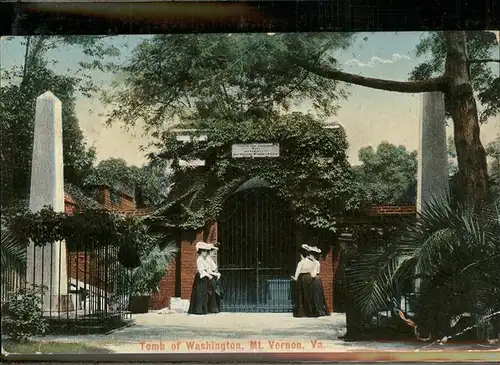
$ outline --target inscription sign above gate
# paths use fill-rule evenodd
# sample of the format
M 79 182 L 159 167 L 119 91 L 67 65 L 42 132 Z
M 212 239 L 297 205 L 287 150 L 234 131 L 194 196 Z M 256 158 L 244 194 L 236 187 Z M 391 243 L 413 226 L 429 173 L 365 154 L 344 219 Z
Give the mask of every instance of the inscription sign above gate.
M 232 144 L 232 158 L 251 158 L 274 157 L 279 157 L 279 144 L 269 143 L 256 143 L 252 144 Z

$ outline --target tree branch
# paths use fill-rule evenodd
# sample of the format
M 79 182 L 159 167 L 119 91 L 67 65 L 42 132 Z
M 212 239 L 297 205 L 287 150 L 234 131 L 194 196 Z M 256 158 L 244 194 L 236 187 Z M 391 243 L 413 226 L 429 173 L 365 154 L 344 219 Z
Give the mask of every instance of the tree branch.
M 490 58 L 488 59 L 474 59 L 466 61 L 470 64 L 471 63 L 486 63 L 493 62 L 500 63 L 500 59 L 494 59 Z
M 315 66 L 301 60 L 296 59 L 296 62 L 305 69 L 319 76 L 330 79 L 367 87 L 374 89 L 405 93 L 414 93 L 440 91 L 446 91 L 446 81 L 445 77 L 441 76 L 420 81 L 397 81 L 372 78 L 362 76 L 331 69 L 323 66 Z

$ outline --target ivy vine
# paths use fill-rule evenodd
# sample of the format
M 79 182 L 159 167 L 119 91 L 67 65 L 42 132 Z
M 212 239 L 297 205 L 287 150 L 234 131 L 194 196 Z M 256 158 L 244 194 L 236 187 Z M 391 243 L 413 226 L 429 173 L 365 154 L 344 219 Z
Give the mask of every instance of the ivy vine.
M 170 203 L 157 215 L 164 220 L 169 220 L 170 208 L 181 206 L 181 220 L 170 224 L 185 229 L 197 230 L 203 227 L 207 222 L 216 221 L 227 197 L 244 182 L 252 178 L 259 178 L 268 182 L 276 191 L 279 197 L 289 203 L 290 211 L 297 223 L 320 229 L 335 230 L 335 216 L 344 212 L 359 208 L 359 189 L 355 183 L 353 172 L 347 158 L 348 145 L 344 129 L 326 130 L 323 123 L 312 115 L 299 113 L 291 113 L 266 119 L 251 119 L 243 123 L 234 123 L 219 120 L 205 121 L 203 133 L 207 135 L 207 141 L 198 141 L 194 139 L 188 143 L 177 140 L 175 133 L 166 131 L 157 147 L 162 149 L 160 154 L 150 156 L 151 158 L 171 160 L 174 173 L 172 178 L 173 186 L 170 196 Z M 232 158 L 230 146 L 234 143 L 280 143 L 280 158 Z M 179 163 L 180 159 L 184 160 L 205 159 L 205 166 L 197 167 L 182 167 Z M 195 123 L 183 127 L 194 128 L 200 127 Z
M 105 247 L 114 246 L 120 248 L 119 260 L 125 267 L 137 267 L 140 263 L 140 258 L 147 256 L 156 246 L 161 247 L 168 232 L 151 232 L 149 225 L 145 223 L 145 218 L 141 217 L 126 216 L 100 209 L 86 209 L 77 211 L 70 215 L 60 212 L 55 212 L 49 205 L 34 214 L 26 209 L 18 210 L 6 218 L 10 230 L 24 240 L 31 240 L 35 246 L 41 247 L 56 241 L 65 240 L 68 251 L 73 252 L 98 250 Z

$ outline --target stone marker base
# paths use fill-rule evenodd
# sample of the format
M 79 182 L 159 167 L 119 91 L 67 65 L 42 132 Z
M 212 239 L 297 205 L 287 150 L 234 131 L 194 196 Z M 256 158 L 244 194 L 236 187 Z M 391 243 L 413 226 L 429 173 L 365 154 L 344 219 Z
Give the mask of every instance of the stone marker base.
M 75 309 L 74 303 L 70 295 L 46 295 L 43 300 L 43 304 L 45 315 L 58 315 L 58 313 L 63 313 L 68 312 L 76 310 Z
M 186 299 L 182 299 L 178 297 L 172 297 L 170 303 L 170 308 L 171 310 L 176 312 L 177 313 L 184 313 L 188 311 L 189 307 L 190 301 Z

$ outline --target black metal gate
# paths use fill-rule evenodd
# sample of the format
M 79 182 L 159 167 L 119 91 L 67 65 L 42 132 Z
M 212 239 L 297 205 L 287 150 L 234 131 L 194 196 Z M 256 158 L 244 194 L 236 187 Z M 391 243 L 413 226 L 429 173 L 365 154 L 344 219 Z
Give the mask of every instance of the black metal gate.
M 239 192 L 229 198 L 218 221 L 218 232 L 220 247 L 218 260 L 223 292 L 220 310 L 234 312 L 288 312 L 292 311 L 290 287 L 290 276 L 294 274 L 294 270 L 296 263 L 296 249 L 292 221 L 286 212 L 285 205 L 277 197 L 273 190 L 268 188 L 254 188 Z

